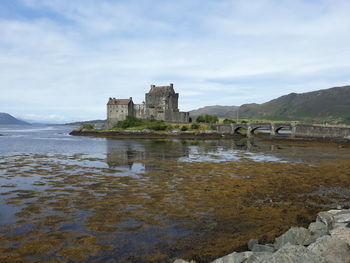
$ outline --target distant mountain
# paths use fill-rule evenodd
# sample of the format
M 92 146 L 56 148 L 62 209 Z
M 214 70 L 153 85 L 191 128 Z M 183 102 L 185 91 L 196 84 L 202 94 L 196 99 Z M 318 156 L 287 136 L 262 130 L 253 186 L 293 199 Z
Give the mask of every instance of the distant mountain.
M 240 106 L 224 106 L 217 105 L 213 106 L 208 106 L 194 110 L 190 111 L 190 115 L 193 116 L 210 115 L 214 115 L 220 117 L 224 117 L 231 116 L 235 115 L 236 112 L 239 107 Z
M 69 123 L 63 124 L 66 125 L 77 125 L 92 124 L 99 124 L 104 123 L 107 121 L 105 120 L 91 120 L 89 121 L 82 121 Z
M 5 113 L 0 113 L 0 125 L 30 125 L 30 124 L 24 121 L 17 119 L 9 114 Z
M 306 122 L 315 122 L 322 123 L 326 122 L 331 123 L 346 123 L 350 124 L 350 86 L 345 86 L 341 87 L 338 87 L 299 94 L 293 93 L 286 95 L 262 104 L 245 104 L 239 107 L 239 118 L 274 120 L 296 120 Z M 216 106 L 210 106 L 199 109 L 209 115 L 215 115 L 216 110 L 209 110 L 213 107 L 218 107 Z M 236 118 L 236 112 L 228 112 L 228 114 L 219 117 L 227 117 Z M 190 114 L 197 111 L 198 110 L 190 112 Z

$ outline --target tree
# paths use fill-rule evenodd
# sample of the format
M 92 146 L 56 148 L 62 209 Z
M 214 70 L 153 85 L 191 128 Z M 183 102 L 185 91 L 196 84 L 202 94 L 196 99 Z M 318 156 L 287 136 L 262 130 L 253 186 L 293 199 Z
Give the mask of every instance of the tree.
M 223 123 L 226 124 L 236 123 L 234 120 L 226 118 L 226 119 L 223 120 Z
M 196 120 L 196 122 L 203 123 L 205 122 L 205 120 L 203 116 L 198 116 Z
M 217 116 L 207 115 L 203 115 L 205 116 L 198 116 L 196 120 L 197 122 L 202 123 L 200 122 L 204 123 L 208 123 L 210 124 L 217 123 L 219 119 L 218 118 Z

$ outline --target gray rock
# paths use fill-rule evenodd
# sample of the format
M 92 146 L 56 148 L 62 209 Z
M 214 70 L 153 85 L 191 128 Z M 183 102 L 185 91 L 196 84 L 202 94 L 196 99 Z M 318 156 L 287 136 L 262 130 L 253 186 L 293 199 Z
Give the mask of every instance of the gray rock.
M 251 251 L 256 252 L 271 252 L 271 253 L 275 251 L 275 249 L 273 245 L 265 245 L 255 244 L 254 246 L 253 244 Z
M 247 244 L 249 250 L 252 250 L 253 246 L 257 244 L 258 244 L 258 239 L 250 239 Z
M 255 253 L 249 257 L 246 261 L 243 262 L 245 263 L 259 263 L 264 260 L 269 258 L 273 255 L 272 254 L 271 252 L 257 252 Z
M 275 249 L 278 249 L 289 243 L 292 245 L 308 245 L 315 241 L 315 237 L 312 236 L 310 231 L 309 230 L 302 227 L 291 227 L 287 232 L 283 234 L 279 237 L 275 239 L 275 244 L 274 242 Z
M 258 263 L 326 263 L 326 262 L 321 256 L 316 254 L 305 247 L 304 246 L 287 244 L 269 257 L 268 258 L 261 261 Z
M 142 132 L 145 133 L 154 133 L 154 131 L 149 129 L 143 129 Z
M 333 225 L 333 229 L 341 227 L 348 227 L 349 228 L 350 227 L 350 223 L 339 223 L 335 222 Z
M 240 253 L 234 252 L 230 254 L 220 258 L 213 261 L 211 262 L 214 263 L 241 263 L 243 262 L 251 256 L 253 255 L 253 252 L 244 252 Z
M 320 237 L 328 234 L 329 233 L 328 228 L 324 223 L 317 221 L 319 222 L 314 222 L 310 224 L 308 228 L 314 238 L 316 239 Z
M 350 228 L 346 227 L 339 227 L 330 231 L 331 236 L 334 237 L 338 238 L 342 240 L 348 244 L 349 246 L 350 244 Z
M 307 247 L 311 251 L 323 257 L 327 263 L 350 263 L 350 249 L 347 243 L 344 241 L 335 237 L 332 237 L 328 235 L 318 238 L 315 243 L 314 243 Z
M 334 218 L 334 222 L 337 223 L 349 223 L 350 221 L 350 209 L 345 209 L 343 210 L 331 210 L 327 212 L 331 214 L 332 214 Z
M 328 229 L 332 229 L 334 222 L 334 218 L 332 214 L 328 212 L 319 212 L 317 216 L 316 222 L 321 222 L 325 224 L 328 228 Z
M 177 259 L 173 262 L 176 263 L 189 263 L 189 262 L 182 259 Z

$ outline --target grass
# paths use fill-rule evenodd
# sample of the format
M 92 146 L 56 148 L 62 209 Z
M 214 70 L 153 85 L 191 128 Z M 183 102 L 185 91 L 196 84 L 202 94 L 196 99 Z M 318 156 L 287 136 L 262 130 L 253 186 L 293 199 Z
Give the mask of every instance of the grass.
M 174 123 L 167 123 L 163 121 L 153 120 L 141 120 L 131 116 L 125 120 L 120 122 L 111 129 L 93 129 L 93 127 L 87 127 L 85 124 L 82 128 L 97 132 L 112 131 L 135 131 L 150 130 L 155 131 L 159 133 L 173 131 L 187 131 L 198 132 L 208 130 L 212 130 L 211 124 L 201 123 L 178 124 Z

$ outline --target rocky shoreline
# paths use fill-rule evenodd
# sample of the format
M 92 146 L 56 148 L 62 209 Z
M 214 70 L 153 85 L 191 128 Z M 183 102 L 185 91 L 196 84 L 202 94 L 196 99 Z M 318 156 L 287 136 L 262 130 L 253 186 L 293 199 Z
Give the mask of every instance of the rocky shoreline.
M 212 261 L 211 263 L 350 263 L 350 209 L 338 210 L 330 210 L 326 212 L 320 212 L 317 216 L 316 221 L 311 223 L 307 229 L 302 227 L 293 227 L 283 234 L 275 239 L 274 244 L 259 244 L 258 240 L 253 239 L 248 242 L 249 251 L 241 252 L 235 252 Z M 195 263 L 195 261 L 186 261 L 178 258 L 174 263 Z
M 234 135 L 222 134 L 216 131 L 209 130 L 196 132 L 188 131 L 179 131 L 161 132 L 157 132 L 150 130 L 140 130 L 118 131 L 93 131 L 81 129 L 77 129 L 70 132 L 70 135 L 79 136 L 84 136 L 105 137 L 109 137 L 121 139 L 125 138 L 126 139 L 132 138 L 139 139 L 164 139 L 168 138 L 181 139 L 210 139 L 237 138 L 243 136 L 238 135 Z
M 158 132 L 150 130 L 139 130 L 117 131 L 101 131 L 89 130 L 78 128 L 69 133 L 70 135 L 77 136 L 87 136 L 108 138 L 127 139 L 197 139 L 201 140 L 212 139 L 224 139 L 243 138 L 247 137 L 245 135 L 237 134 L 220 133 L 220 132 L 213 130 L 200 131 L 196 132 L 190 131 L 182 131 L 178 130 L 166 132 Z M 298 141 L 321 142 L 329 142 L 349 144 L 350 143 L 350 139 L 338 138 L 331 138 L 309 137 L 292 137 L 284 135 L 276 136 L 271 136 L 264 134 L 259 134 L 258 137 L 262 137 L 265 139 L 273 141 Z

